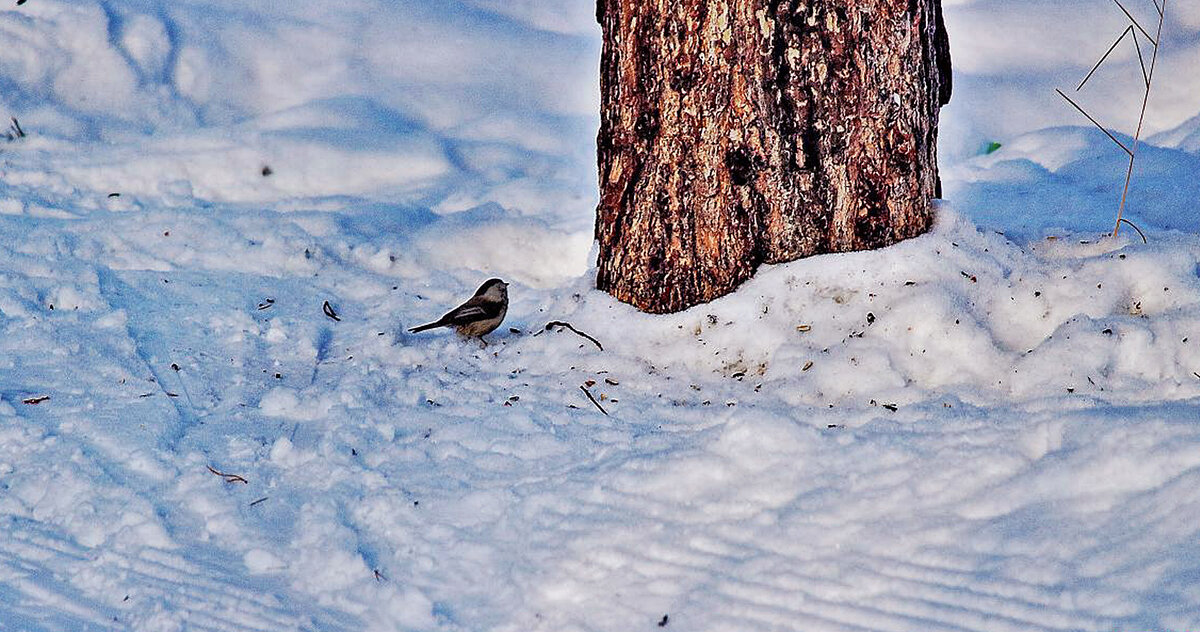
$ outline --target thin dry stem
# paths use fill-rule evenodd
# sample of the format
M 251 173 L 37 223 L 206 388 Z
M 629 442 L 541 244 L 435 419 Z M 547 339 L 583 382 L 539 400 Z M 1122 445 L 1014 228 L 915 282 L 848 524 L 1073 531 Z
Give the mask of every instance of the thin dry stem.
M 1104 133 L 1129 156 L 1129 160 L 1116 221 L 1112 235 L 1118 236 L 1122 222 L 1134 225 L 1123 217 L 1127 204 L 1138 148 L 1145 123 L 1146 114 L 1165 21 L 1166 0 L 1152 0 L 1159 15 L 1158 29 L 1156 36 L 1152 36 L 1119 0 L 1113 0 L 1131 22 L 1083 79 L 1075 90 L 1081 90 L 1126 36 L 1131 36 L 1138 57 L 1139 67 L 1143 77 L 1145 89 L 1137 126 L 1131 146 L 1127 146 L 1072 99 L 1060 90 L 1055 90 L 1078 111 Z M 1148 70 L 1138 39 L 1139 30 L 1152 46 L 1150 64 Z M 1145 235 L 1134 226 L 1145 242 Z
M 1149 71 L 1146 80 L 1146 86 L 1138 124 L 1134 139 L 1129 165 L 1124 186 L 1116 223 L 1113 233 L 1114 237 L 1118 235 L 1126 205 L 1136 157 L 1136 153 L 1142 132 L 1158 55 L 1163 25 L 1165 21 L 1165 10 L 1167 0 L 1162 0 L 1157 36 L 1152 42 L 1154 43 Z

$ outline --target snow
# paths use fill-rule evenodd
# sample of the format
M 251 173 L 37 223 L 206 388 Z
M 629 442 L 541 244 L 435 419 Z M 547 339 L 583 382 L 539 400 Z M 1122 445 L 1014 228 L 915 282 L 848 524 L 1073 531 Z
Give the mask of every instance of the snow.
M 1074 85 L 1122 28 L 1116 9 L 1098 2 L 964 0 L 944 3 L 958 72 L 942 135 L 944 202 L 934 232 L 882 251 L 826 256 L 765 268 L 735 294 L 670 317 L 641 314 L 590 288 L 599 35 L 589 0 L 279 2 L 34 0 L 0 10 L 0 115 L 16 116 L 28 136 L 0 144 L 0 537 L 0 630 L 63 630 L 636 630 L 1192 630 L 1200 628 L 1200 501 L 1200 234 L 1194 63 L 1200 32 L 1196 7 L 1174 2 L 1127 216 L 1141 229 L 1109 238 L 1125 170 L 1124 154 L 1052 92 Z M 438 317 L 493 275 L 512 282 L 509 316 L 487 346 L 406 328 Z M 1134 52 L 1125 51 L 1081 96 L 1103 120 L 1128 133 L 1136 120 Z M 564 320 L 600 343 L 553 326 Z

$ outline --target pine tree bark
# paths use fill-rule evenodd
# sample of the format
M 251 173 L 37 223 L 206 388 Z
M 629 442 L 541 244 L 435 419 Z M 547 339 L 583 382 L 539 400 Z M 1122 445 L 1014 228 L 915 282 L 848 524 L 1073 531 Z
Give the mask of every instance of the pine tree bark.
M 601 125 L 597 141 L 601 194 L 596 223 L 599 252 L 597 287 L 643 310 L 658 313 L 677 311 L 731 292 L 764 263 L 777 263 L 822 253 L 879 248 L 927 231 L 932 222 L 932 198 L 940 193 L 936 156 L 939 107 L 949 101 L 951 81 L 948 41 L 937 0 L 598 0 L 597 13 L 604 39 L 601 66 Z

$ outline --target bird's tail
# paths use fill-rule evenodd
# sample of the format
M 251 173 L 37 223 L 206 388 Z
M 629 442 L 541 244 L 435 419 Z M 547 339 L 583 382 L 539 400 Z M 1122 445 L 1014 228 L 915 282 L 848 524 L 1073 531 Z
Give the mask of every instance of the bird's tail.
M 417 333 L 431 329 L 441 327 L 447 324 L 439 320 L 409 329 L 409 333 Z

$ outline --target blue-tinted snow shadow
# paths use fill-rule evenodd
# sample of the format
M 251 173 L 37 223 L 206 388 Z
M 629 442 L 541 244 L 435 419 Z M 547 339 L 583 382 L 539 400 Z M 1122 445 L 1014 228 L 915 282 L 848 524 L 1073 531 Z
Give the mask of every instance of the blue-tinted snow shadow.
M 943 175 L 947 200 L 978 224 L 1017 237 L 1039 237 L 1050 231 L 1107 232 L 1113 229 L 1128 167 L 1128 156 L 1099 130 L 1073 127 L 1042 130 L 1015 139 L 991 155 L 978 157 L 947 168 Z M 1181 150 L 1141 143 L 1139 149 L 1124 216 L 1145 229 L 1172 229 L 1193 232 L 1200 231 L 1200 215 L 1195 212 L 1200 199 L 1200 156 Z M 1132 138 L 1117 135 L 1126 146 L 1132 146 Z

